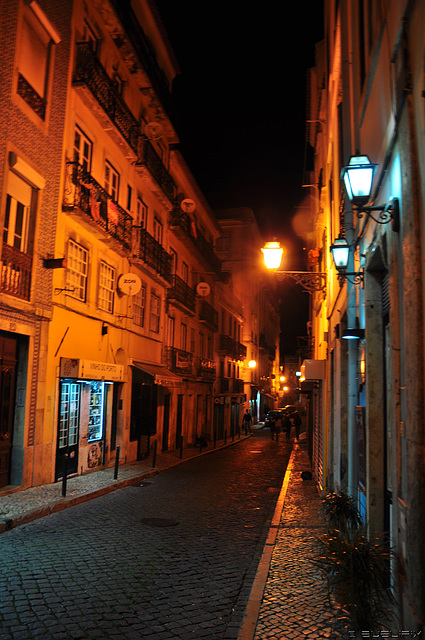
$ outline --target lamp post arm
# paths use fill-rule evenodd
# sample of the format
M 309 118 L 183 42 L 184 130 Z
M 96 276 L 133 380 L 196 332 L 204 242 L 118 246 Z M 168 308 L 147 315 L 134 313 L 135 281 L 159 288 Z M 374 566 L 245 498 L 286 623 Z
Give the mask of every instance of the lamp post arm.
M 309 293 L 312 295 L 317 292 L 326 293 L 326 273 L 320 272 L 296 271 L 284 271 L 278 270 L 274 272 L 277 274 L 279 280 L 283 280 L 285 277 L 289 277 L 302 287 Z

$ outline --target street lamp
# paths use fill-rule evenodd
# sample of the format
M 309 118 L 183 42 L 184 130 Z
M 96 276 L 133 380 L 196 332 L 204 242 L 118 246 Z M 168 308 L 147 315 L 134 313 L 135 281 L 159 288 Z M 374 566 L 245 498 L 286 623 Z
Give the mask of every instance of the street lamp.
M 311 294 L 315 292 L 321 292 L 325 293 L 326 289 L 326 274 L 318 272 L 298 271 L 288 271 L 279 269 L 284 251 L 279 242 L 274 241 L 272 242 L 267 242 L 263 248 L 261 249 L 263 253 L 265 266 L 270 270 L 275 272 L 279 278 L 289 277 Z
M 347 238 L 340 236 L 336 238 L 330 248 L 333 260 L 338 273 L 338 277 L 341 282 L 350 277 L 353 277 L 352 283 L 356 285 L 360 284 L 363 280 L 363 272 L 347 272 L 350 248 L 346 239 Z
M 351 157 L 348 165 L 342 168 L 341 173 L 341 179 L 343 179 L 347 195 L 351 202 L 357 207 L 359 217 L 362 217 L 362 213 L 366 213 L 368 217 L 372 218 L 377 224 L 386 224 L 391 221 L 393 231 L 398 232 L 400 227 L 399 202 L 398 198 L 391 198 L 388 202 L 383 205 L 367 205 L 371 194 L 373 178 L 377 165 L 371 163 L 367 155 L 356 155 Z M 371 214 L 375 211 L 380 211 L 378 219 Z

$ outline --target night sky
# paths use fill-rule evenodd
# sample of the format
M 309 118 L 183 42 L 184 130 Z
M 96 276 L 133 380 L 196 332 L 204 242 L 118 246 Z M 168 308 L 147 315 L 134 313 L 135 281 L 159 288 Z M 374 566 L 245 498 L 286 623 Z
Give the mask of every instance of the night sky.
M 314 45 L 323 38 L 323 1 L 282 3 L 266 2 L 253 5 L 231 0 L 218 0 L 214 2 L 155 0 L 180 68 L 173 90 L 175 121 L 183 155 L 211 207 L 220 208 L 247 206 L 252 208 L 265 240 L 276 238 L 285 246 L 287 254 L 284 269 L 301 270 L 306 269 L 302 241 L 297 239 L 292 230 L 292 217 L 306 195 L 306 190 L 302 189 L 304 160 L 306 108 L 305 104 L 306 70 L 314 64 Z M 281 286 L 281 293 L 286 311 L 283 321 L 288 331 L 284 331 L 283 350 L 293 352 L 294 335 L 304 335 L 309 296 L 296 285 L 286 280 Z

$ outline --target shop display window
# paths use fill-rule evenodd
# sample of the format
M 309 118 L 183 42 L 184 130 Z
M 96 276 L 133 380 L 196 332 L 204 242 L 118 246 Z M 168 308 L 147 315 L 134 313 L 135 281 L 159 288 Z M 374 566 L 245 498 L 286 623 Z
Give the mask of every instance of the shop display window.
M 104 383 L 100 381 L 90 381 L 90 398 L 89 417 L 88 438 L 88 442 L 94 442 L 102 439 L 103 435 L 103 416 L 104 394 Z

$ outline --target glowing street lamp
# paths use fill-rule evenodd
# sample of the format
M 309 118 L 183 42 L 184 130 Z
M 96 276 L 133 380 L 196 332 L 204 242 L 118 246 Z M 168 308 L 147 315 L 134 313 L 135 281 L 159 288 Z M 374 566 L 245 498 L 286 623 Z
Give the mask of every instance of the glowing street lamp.
M 318 292 L 326 293 L 326 274 L 313 271 L 287 271 L 279 269 L 284 251 L 279 242 L 274 241 L 272 242 L 267 242 L 262 249 L 265 265 L 268 269 L 277 273 L 280 278 L 289 277 L 311 294 Z
M 274 242 L 267 242 L 262 250 L 264 257 L 265 266 L 269 269 L 278 269 L 280 266 L 282 258 L 284 251 L 281 247 L 279 242 L 272 241 Z

